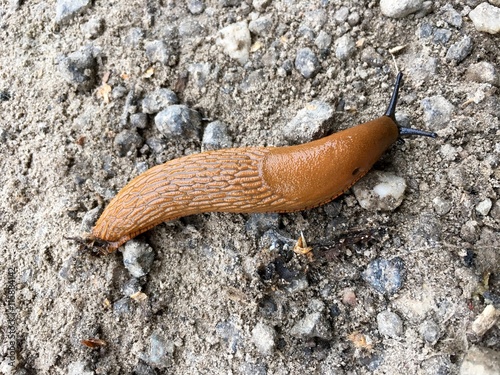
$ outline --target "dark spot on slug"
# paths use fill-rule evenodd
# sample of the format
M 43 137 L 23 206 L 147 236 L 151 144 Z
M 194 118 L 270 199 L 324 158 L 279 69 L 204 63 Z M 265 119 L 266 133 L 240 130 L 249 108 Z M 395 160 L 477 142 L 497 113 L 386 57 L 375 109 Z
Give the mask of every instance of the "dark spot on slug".
M 360 170 L 360 168 L 357 168 L 353 170 L 352 174 L 353 176 L 358 174 Z

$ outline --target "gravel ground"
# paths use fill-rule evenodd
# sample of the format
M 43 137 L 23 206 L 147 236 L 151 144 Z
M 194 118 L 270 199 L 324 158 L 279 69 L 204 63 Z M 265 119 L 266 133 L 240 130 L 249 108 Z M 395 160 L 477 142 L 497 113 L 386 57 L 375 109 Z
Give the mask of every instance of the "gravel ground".
M 0 372 L 7 374 L 435 374 L 500 374 L 500 335 L 497 310 L 500 306 L 500 147 L 499 56 L 498 1 L 424 2 L 420 0 L 368 2 L 238 0 L 138 1 L 0 1 L 0 237 L 2 286 Z M 94 256 L 69 239 L 89 231 L 108 202 L 131 178 L 153 166 L 178 157 L 220 147 L 275 146 L 304 142 L 378 117 L 385 112 L 398 69 L 406 74 L 397 112 L 399 123 L 438 133 L 438 138 L 412 138 L 391 147 L 356 189 L 319 208 L 289 214 L 199 214 L 161 224 L 108 256 Z M 373 189 L 381 180 L 401 188 L 394 198 L 382 200 Z M 302 232 L 314 251 L 302 256 L 291 250 Z

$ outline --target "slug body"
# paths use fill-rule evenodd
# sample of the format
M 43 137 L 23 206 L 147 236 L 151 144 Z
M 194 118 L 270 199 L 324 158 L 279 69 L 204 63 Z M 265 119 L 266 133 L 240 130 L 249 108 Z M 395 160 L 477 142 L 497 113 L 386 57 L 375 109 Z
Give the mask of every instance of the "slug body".
M 330 201 L 343 193 L 370 170 L 373 165 L 403 132 L 394 119 L 394 111 L 401 74 L 400 73 L 389 109 L 385 115 L 377 119 L 339 132 L 315 141 L 300 145 L 284 147 L 256 147 L 225 149 L 200 153 L 172 160 L 149 169 L 129 182 L 107 206 L 92 231 L 92 238 L 104 241 L 108 251 L 113 251 L 125 242 L 163 222 L 184 216 L 206 212 L 252 213 L 257 212 L 289 212 L 315 207 Z M 434 135 L 412 129 L 404 128 L 405 134 Z

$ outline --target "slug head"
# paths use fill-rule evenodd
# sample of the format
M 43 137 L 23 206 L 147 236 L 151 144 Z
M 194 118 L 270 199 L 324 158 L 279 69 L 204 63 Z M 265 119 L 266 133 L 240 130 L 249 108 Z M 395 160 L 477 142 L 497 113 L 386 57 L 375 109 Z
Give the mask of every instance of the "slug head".
M 391 98 L 389 105 L 385 114 L 384 115 L 390 118 L 398 127 L 400 137 L 407 136 L 426 136 L 436 138 L 437 134 L 433 132 L 429 132 L 421 130 L 410 128 L 400 126 L 397 122 L 395 117 L 395 113 L 398 97 L 399 91 L 401 84 L 403 73 L 399 72 L 397 76 L 395 86 Z

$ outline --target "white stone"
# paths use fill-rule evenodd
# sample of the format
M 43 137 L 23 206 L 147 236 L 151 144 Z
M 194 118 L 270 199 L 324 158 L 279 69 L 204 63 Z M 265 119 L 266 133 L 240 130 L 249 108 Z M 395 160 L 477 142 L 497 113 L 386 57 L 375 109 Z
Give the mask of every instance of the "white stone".
M 217 45 L 222 47 L 225 53 L 230 57 L 236 60 L 243 65 L 248 61 L 251 42 L 250 33 L 246 21 L 236 23 L 232 24 L 220 30 L 216 42 Z
M 487 32 L 491 34 L 496 34 L 500 32 L 500 8 L 494 6 L 485 2 L 480 4 L 473 10 L 469 13 L 469 17 L 472 21 L 476 29 L 479 31 Z
M 276 331 L 271 327 L 262 323 L 258 323 L 252 331 L 252 341 L 255 345 L 257 349 L 261 354 L 268 355 L 272 354 L 275 346 L 276 335 Z
M 421 9 L 423 5 L 423 0 L 380 0 L 380 6 L 382 14 L 388 17 L 393 18 L 401 18 L 405 17 L 410 14 L 414 13 Z
M 482 215 L 483 216 L 489 215 L 488 214 L 492 207 L 492 203 L 491 199 L 487 198 L 486 199 L 480 202 L 476 207 L 476 211 Z
M 391 211 L 397 208 L 402 202 L 406 187 L 406 183 L 404 179 L 391 173 L 378 171 L 374 171 L 353 186 L 353 191 L 360 206 L 367 210 L 374 211 L 382 210 L 385 211 Z

